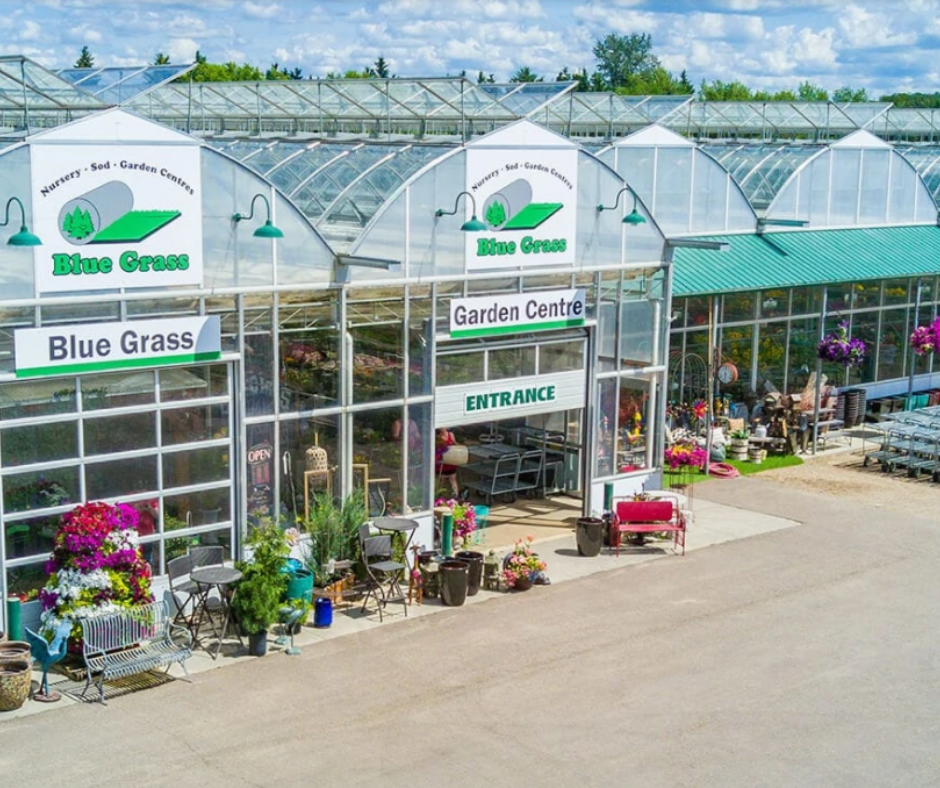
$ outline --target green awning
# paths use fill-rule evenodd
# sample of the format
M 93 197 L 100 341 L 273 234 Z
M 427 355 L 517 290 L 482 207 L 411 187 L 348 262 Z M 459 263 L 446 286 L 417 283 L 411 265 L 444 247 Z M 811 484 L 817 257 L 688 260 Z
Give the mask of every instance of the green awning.
M 702 240 L 727 242 L 730 248 L 724 252 L 677 247 L 674 254 L 673 294 L 682 296 L 744 291 L 940 274 L 940 229 L 936 225 L 826 230 L 804 230 L 747 235 L 702 236 Z

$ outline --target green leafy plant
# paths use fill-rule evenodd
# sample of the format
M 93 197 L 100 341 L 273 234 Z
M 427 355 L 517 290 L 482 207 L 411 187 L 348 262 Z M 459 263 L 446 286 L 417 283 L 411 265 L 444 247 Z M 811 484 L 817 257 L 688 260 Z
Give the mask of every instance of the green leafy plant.
M 266 632 L 269 626 L 277 621 L 289 575 L 281 571 L 286 562 L 289 552 L 289 546 L 280 527 L 271 520 L 265 520 L 248 532 L 247 545 L 252 551 L 251 561 L 239 561 L 236 566 L 244 575 L 237 587 L 232 603 L 234 613 L 243 631 L 250 635 Z
M 733 431 L 729 433 L 729 437 L 733 439 L 740 440 L 747 440 L 749 437 L 749 431 L 746 429 L 739 429 Z
M 315 582 L 318 586 L 327 585 L 333 577 L 333 562 L 340 560 L 356 560 L 358 553 L 358 527 L 368 519 L 362 491 L 354 491 L 338 506 L 332 496 L 322 493 L 316 494 L 311 502 L 305 527 L 311 539 L 308 567 L 314 572 Z
M 486 222 L 492 227 L 498 227 L 505 223 L 506 219 L 505 209 L 501 202 L 495 201 L 486 209 L 485 218 Z

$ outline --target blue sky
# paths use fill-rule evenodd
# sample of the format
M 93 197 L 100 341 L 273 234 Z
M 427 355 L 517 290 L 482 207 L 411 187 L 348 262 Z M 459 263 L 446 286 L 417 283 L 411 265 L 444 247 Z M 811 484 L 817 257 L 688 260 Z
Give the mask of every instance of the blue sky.
M 940 0 L 638 0 L 312 0 L 203 0 L 197 4 L 157 0 L 32 0 L 30 4 L 0 0 L 0 52 L 27 55 L 50 67 L 72 66 L 83 43 L 90 47 L 98 65 L 135 65 L 151 61 L 158 50 L 169 54 L 173 63 L 189 62 L 198 48 L 212 61 L 236 60 L 265 67 L 274 61 L 316 76 L 368 65 L 382 54 L 398 76 L 476 75 L 480 69 L 504 82 L 521 65 L 551 80 L 564 67 L 594 69 L 593 42 L 607 34 L 649 33 L 662 64 L 677 74 L 684 68 L 696 88 L 704 80 L 742 81 L 757 89 L 793 88 L 806 79 L 831 91 L 841 86 L 865 87 L 873 98 L 892 91 L 940 91 Z

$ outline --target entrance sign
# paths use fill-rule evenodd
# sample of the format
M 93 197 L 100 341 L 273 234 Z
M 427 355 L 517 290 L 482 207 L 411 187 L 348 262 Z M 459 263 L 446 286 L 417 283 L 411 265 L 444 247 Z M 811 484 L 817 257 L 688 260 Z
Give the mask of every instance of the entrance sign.
M 438 387 L 435 395 L 436 426 L 454 426 L 496 420 L 510 417 L 514 418 L 584 408 L 586 401 L 586 377 L 584 369 L 534 376 L 529 376 L 469 385 Z
M 466 267 L 468 271 L 565 265 L 575 262 L 578 152 L 576 148 L 475 148 L 471 146 L 467 149 L 467 191 L 473 195 L 480 220 L 486 224 L 486 231 L 466 233 Z M 467 211 L 472 209 L 467 199 Z
M 54 293 L 202 284 L 202 215 L 199 147 L 191 144 L 109 146 L 101 144 L 61 144 L 34 145 L 31 159 L 33 231 L 44 243 L 34 249 L 36 290 L 40 293 Z
M 97 323 L 17 330 L 14 336 L 16 378 L 24 378 L 211 361 L 221 358 L 220 320 L 217 316 L 155 320 L 147 320 L 113 323 Z
M 584 326 L 586 307 L 585 289 L 578 289 L 455 299 L 450 301 L 450 336 L 454 338 L 490 336 L 530 331 L 541 331 Z

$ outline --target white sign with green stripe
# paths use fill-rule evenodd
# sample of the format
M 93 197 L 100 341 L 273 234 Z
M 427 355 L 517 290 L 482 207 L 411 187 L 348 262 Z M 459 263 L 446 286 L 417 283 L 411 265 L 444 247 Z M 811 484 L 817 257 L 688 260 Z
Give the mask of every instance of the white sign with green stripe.
M 541 331 L 584 326 L 586 307 L 585 289 L 560 290 L 457 299 L 452 300 L 450 306 L 450 337 L 455 338 L 493 336 L 532 331 Z
M 73 325 L 18 330 L 14 333 L 16 378 L 31 378 L 58 375 L 212 361 L 221 357 L 220 320 L 218 316 Z

